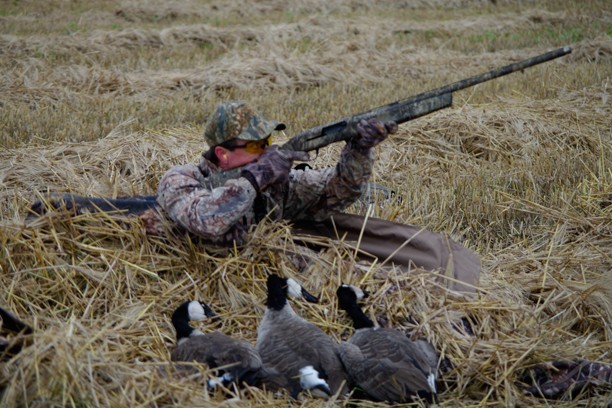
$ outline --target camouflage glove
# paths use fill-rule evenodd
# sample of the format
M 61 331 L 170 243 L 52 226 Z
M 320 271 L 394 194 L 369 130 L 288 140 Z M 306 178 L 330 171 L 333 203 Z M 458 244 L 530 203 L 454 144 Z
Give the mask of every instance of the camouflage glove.
M 395 122 L 388 122 L 384 123 L 377 119 L 373 118 L 368 120 L 361 120 L 357 126 L 357 136 L 350 140 L 350 146 L 361 151 L 367 151 L 381 142 L 386 139 L 389 134 L 393 134 L 397 132 L 398 126 Z
M 241 172 L 241 176 L 249 180 L 257 192 L 263 191 L 273 184 L 282 184 L 287 183 L 293 160 L 309 160 L 307 152 L 303 152 L 280 150 L 276 144 L 267 148 L 263 154 L 255 161 L 246 165 Z

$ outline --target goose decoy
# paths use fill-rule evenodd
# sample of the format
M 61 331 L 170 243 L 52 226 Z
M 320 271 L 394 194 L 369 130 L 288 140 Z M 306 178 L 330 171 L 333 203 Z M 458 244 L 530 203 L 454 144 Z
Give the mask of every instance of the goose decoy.
M 172 316 L 172 322 L 176 331 L 177 345 L 171 353 L 171 361 L 176 362 L 198 362 L 207 364 L 210 369 L 217 369 L 219 376 L 208 381 L 209 388 L 213 389 L 219 384 L 227 386 L 233 383 L 237 385 L 246 384 L 251 386 L 264 387 L 272 391 L 286 387 L 286 380 L 276 370 L 265 367 L 258 353 L 253 345 L 245 340 L 237 339 L 217 331 L 204 334 L 190 326 L 189 321 L 202 321 L 208 319 L 219 319 L 208 305 L 199 301 L 186 301 L 175 310 Z
M 7 333 L 27 335 L 32 334 L 33 330 L 30 326 L 23 322 L 12 313 L 0 307 L 0 335 Z M 11 340 L 0 336 L 0 361 L 8 360 L 13 356 L 20 352 L 24 345 L 23 338 L 18 338 Z
M 298 316 L 287 302 L 287 296 L 301 297 L 310 302 L 317 303 L 318 299 L 309 293 L 291 278 L 282 278 L 271 273 L 267 280 L 267 300 L 265 313 L 259 326 L 256 346 L 265 364 L 276 369 L 287 378 L 289 385 L 288 389 L 292 397 L 296 399 L 301 391 L 308 391 L 314 396 L 328 398 L 337 393 L 343 394 L 347 391 L 346 384 L 347 378 L 338 355 L 337 343 L 318 327 Z
M 352 385 L 357 387 L 372 400 L 403 403 L 409 402 L 416 396 L 432 401 L 436 394 L 435 378 L 437 363 L 437 353 L 427 341 L 412 341 L 396 329 L 376 327 L 359 306 L 358 300 L 366 297 L 367 293 L 354 286 L 342 284 L 337 290 L 338 306 L 349 315 L 353 322 L 355 332 L 349 340 L 340 344 L 339 353 Z

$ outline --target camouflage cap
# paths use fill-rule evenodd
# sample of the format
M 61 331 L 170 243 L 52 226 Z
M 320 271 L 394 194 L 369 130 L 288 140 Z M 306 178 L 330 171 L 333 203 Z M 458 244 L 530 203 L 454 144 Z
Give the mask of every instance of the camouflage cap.
M 261 140 L 267 138 L 275 130 L 282 130 L 286 128 L 285 124 L 274 121 L 268 121 L 259 116 L 251 106 L 243 101 L 230 101 L 219 104 L 215 111 L 209 118 L 204 132 L 204 136 L 210 147 L 215 146 L 229 140 L 236 138 L 243 140 Z

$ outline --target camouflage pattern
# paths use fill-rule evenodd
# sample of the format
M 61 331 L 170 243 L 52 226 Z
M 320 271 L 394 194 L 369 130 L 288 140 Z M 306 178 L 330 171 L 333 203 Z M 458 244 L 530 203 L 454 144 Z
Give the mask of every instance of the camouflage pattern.
M 215 146 L 229 140 L 236 138 L 243 140 L 261 140 L 267 138 L 275 130 L 283 130 L 286 126 L 282 123 L 266 120 L 259 116 L 256 112 L 250 105 L 243 101 L 231 101 L 219 104 L 214 113 L 209 117 L 204 133 L 204 137 L 210 147 Z
M 240 169 L 223 172 L 203 157 L 198 165 L 192 164 L 178 166 L 171 169 L 160 180 L 157 199 L 163 213 L 150 211 L 142 218 L 148 233 L 163 233 L 165 215 L 189 232 L 212 243 L 225 244 L 233 242 L 242 244 L 250 227 L 259 222 L 265 215 L 275 220 L 297 220 L 306 219 L 318 221 L 328 218 L 330 214 L 344 210 L 359 198 L 371 174 L 373 155 L 370 151 L 352 148 L 347 144 L 342 151 L 339 162 L 336 166 L 319 170 L 291 170 L 288 183 L 272 186 L 258 196 L 250 182 L 239 176 Z

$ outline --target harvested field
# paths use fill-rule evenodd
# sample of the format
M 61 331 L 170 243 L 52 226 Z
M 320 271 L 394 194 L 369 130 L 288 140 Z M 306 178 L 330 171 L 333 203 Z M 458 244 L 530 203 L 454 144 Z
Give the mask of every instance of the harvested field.
M 353 333 L 348 318 L 336 308 L 335 291 L 340 282 L 362 285 L 372 292 L 365 313 L 412 335 L 429 339 L 449 364 L 444 371 L 438 406 L 610 406 L 612 399 L 610 384 L 586 389 L 574 398 L 551 402 L 522 393 L 526 373 L 542 362 L 581 359 L 612 364 L 612 107 L 610 99 L 612 71 L 612 7 L 609 1 L 453 0 L 416 1 L 310 0 L 297 3 L 267 0 L 248 5 L 238 2 L 133 0 L 2 2 L 0 15 L 0 303 L 35 328 L 19 354 L 0 365 L 0 406 L 30 406 L 319 406 L 331 403 L 307 398 L 300 402 L 254 388 L 208 395 L 201 379 L 180 378 L 167 370 L 175 334 L 169 318 L 174 308 L 187 299 L 202 299 L 223 318 L 216 330 L 253 342 L 264 309 L 266 269 L 293 277 L 322 298 L 320 304 L 293 303 L 294 310 L 339 341 Z M 155 194 L 159 178 L 173 165 L 197 161 L 205 146 L 202 135 L 206 117 L 220 101 L 247 99 L 265 116 L 288 124 L 282 142 L 300 131 L 564 46 L 573 47 L 567 56 L 455 93 L 452 107 L 401 125 L 398 133 L 377 148 L 373 181 L 394 189 L 401 200 L 380 200 L 372 208 L 371 216 L 419 226 L 448 235 L 482 256 L 482 272 L 477 296 L 468 298 L 441 287 L 426 270 L 408 274 L 357 261 L 352 250 L 343 242 L 333 242 L 301 273 L 284 255 L 295 247 L 288 225 L 268 222 L 253 230 L 246 245 L 221 254 L 182 237 L 163 239 L 147 236 L 138 221 L 113 214 L 70 215 L 60 211 L 26 220 L 32 201 L 51 191 L 110 197 Z M 324 148 L 310 164 L 316 167 L 335 165 L 340 145 Z M 364 214 L 368 209 L 358 203 L 349 212 Z M 351 402 L 339 397 L 331 402 L 344 407 Z M 457 325 L 463 318 L 474 333 Z

